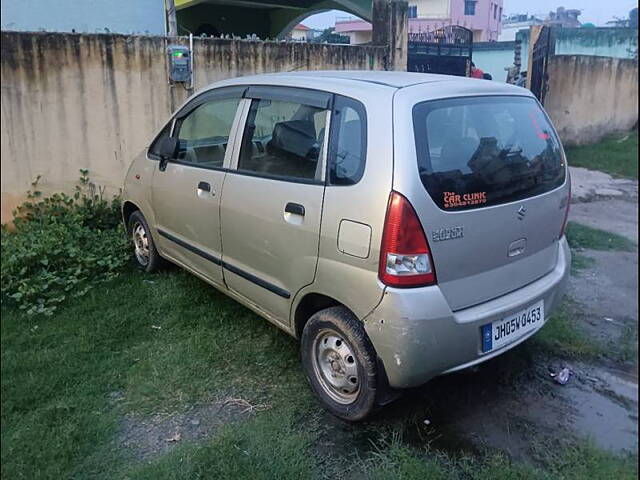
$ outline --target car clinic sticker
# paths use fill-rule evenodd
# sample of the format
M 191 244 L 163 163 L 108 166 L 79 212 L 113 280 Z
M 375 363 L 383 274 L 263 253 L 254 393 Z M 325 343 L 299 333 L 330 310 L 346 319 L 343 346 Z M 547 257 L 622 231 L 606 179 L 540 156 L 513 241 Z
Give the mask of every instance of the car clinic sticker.
M 550 137 L 550 135 L 542 130 L 536 118 L 536 112 L 537 111 L 533 110 L 529 112 L 529 115 L 534 128 L 537 136 L 542 140 L 547 141 Z
M 482 204 L 487 202 L 486 192 L 482 192 L 466 193 L 461 195 L 454 192 L 447 192 L 443 192 L 444 200 L 444 208 L 450 208 L 463 207 L 473 205 Z

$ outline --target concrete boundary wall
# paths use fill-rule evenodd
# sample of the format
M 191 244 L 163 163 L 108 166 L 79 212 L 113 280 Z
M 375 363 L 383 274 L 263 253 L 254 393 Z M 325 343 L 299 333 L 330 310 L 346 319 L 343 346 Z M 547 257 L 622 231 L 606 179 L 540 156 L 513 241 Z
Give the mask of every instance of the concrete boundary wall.
M 82 168 L 89 169 L 92 181 L 114 193 L 121 185 L 130 159 L 144 148 L 172 111 L 189 95 L 181 85 L 172 87 L 168 84 L 166 52 L 167 39 L 163 37 L 98 34 L 31 33 L 2 31 L 1 36 L 1 111 L 0 118 L 2 223 L 11 219 L 11 212 L 25 197 L 26 192 L 37 175 L 43 175 L 38 188 L 44 192 L 72 191 Z M 215 81 L 231 77 L 260 73 L 300 70 L 335 69 L 385 69 L 389 61 L 386 47 L 312 44 L 296 42 L 259 42 L 213 39 L 194 39 L 196 89 Z M 181 38 L 174 43 L 188 44 L 188 39 Z
M 555 28 L 555 55 L 583 55 L 622 58 L 634 58 L 638 48 L 638 28 L 603 27 L 594 28 Z M 530 36 L 530 28 L 517 31 L 516 40 L 521 41 L 523 65 L 526 66 L 529 52 Z
M 635 60 L 606 57 L 577 55 L 557 55 L 550 57 L 548 68 L 549 89 L 545 98 L 545 107 L 565 145 L 578 145 L 594 143 L 611 134 L 627 131 L 638 125 L 638 66 Z

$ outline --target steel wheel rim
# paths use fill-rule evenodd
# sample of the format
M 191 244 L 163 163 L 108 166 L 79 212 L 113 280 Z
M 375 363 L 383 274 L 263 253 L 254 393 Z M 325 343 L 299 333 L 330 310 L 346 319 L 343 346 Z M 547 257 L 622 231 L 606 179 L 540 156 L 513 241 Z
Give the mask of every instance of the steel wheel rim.
M 133 227 L 132 232 L 132 236 L 135 250 L 135 255 L 138 262 L 143 266 L 147 266 L 149 262 L 149 240 L 146 231 L 144 227 L 140 222 L 136 222 Z
M 358 374 L 359 370 L 357 358 L 346 341 L 337 332 L 330 330 L 323 330 L 314 339 L 312 351 L 312 360 L 314 372 L 323 390 L 336 402 L 346 405 L 355 402 L 359 394 L 361 381 Z

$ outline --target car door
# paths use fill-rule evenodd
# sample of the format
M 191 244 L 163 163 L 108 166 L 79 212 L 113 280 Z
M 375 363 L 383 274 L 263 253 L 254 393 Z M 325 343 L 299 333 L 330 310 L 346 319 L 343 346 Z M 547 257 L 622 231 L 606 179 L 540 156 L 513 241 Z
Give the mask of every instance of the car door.
M 221 220 L 224 274 L 226 286 L 277 320 L 287 324 L 291 300 L 299 289 L 313 282 L 316 269 L 324 188 L 324 172 L 326 143 L 331 95 L 323 92 L 280 87 L 250 87 L 246 93 L 243 135 L 236 142 L 238 152 L 234 152 L 234 162 L 226 177 L 221 207 Z
M 185 106 L 176 116 L 172 135 L 180 140 L 177 157 L 169 160 L 165 168 L 159 163 L 153 176 L 152 195 L 160 248 L 162 252 L 187 268 L 215 283 L 222 284 L 221 247 L 219 207 L 226 166 L 228 166 L 232 149 L 226 147 L 233 141 L 234 131 L 233 127 L 244 88 L 227 88 L 204 93 Z

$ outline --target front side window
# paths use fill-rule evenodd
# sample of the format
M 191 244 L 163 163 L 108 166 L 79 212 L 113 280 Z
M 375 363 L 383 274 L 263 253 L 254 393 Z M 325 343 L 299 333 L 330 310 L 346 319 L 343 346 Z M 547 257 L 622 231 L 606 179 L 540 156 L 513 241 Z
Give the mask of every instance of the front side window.
M 366 157 L 367 127 L 365 109 L 361 103 L 346 97 L 336 96 L 334 107 L 334 115 L 332 119 L 332 136 L 330 143 L 328 159 L 329 167 L 329 183 L 335 185 L 351 185 L 357 183 L 363 175 Z
M 464 3 L 465 9 L 464 14 L 467 15 L 475 15 L 476 5 L 476 0 L 465 0 L 465 5 Z
M 254 99 L 251 104 L 247 119 L 238 162 L 238 171 L 258 174 L 269 177 L 306 181 L 321 180 L 321 162 L 327 112 L 326 109 L 289 101 L 262 99 Z
M 174 122 L 170 121 L 162 130 L 153 141 L 151 145 L 148 150 L 148 154 L 150 158 L 156 159 L 156 160 L 160 158 L 160 153 L 159 149 L 161 144 L 164 139 L 170 136 L 172 124 Z
M 204 168 L 222 168 L 231 129 L 240 99 L 236 98 L 228 98 L 209 101 L 199 106 L 178 122 L 176 129 L 179 142 L 179 151 L 177 159 L 179 162 Z
M 412 109 L 419 175 L 424 186 L 436 204 L 446 211 L 462 210 L 506 203 L 545 193 L 562 185 L 565 179 L 565 165 L 559 142 L 546 116 L 533 98 L 515 97 L 475 97 L 422 102 Z

